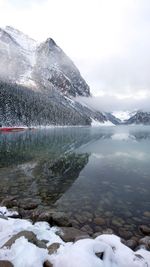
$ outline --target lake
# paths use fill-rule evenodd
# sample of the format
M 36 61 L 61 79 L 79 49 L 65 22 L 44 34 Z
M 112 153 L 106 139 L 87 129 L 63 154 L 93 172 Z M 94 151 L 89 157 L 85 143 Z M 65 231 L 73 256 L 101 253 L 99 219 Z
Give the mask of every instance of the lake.
M 116 126 L 114 127 L 71 127 L 30 130 L 20 132 L 0 134 L 0 200 L 9 195 L 19 198 L 26 198 L 31 197 L 38 200 L 45 207 L 54 207 L 58 210 L 68 213 L 72 222 L 75 227 L 94 232 L 98 232 L 109 228 L 114 230 L 115 233 L 127 239 L 133 236 L 139 236 L 138 226 L 142 224 L 149 225 L 150 215 L 150 126 Z

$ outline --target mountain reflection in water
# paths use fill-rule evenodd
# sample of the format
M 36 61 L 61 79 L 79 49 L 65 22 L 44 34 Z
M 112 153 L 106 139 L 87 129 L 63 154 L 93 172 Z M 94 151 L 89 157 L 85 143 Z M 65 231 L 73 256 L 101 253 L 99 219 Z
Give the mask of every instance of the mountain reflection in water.
M 105 228 L 110 228 L 123 237 L 123 232 L 131 236 L 136 233 L 139 224 L 148 224 L 150 213 L 149 209 L 150 205 L 149 191 L 150 185 L 150 153 L 150 127 L 138 126 L 119 126 L 115 127 L 99 127 L 95 128 L 87 127 L 60 128 L 44 129 L 33 131 L 29 131 L 18 133 L 1 134 L 0 137 L 0 177 L 1 181 L 0 186 L 0 199 L 7 195 L 15 195 L 22 198 L 32 197 L 40 201 L 43 206 L 49 206 L 54 204 L 58 210 L 63 210 L 68 213 L 73 222 L 74 226 L 78 228 L 86 227 L 90 231 L 100 231 Z

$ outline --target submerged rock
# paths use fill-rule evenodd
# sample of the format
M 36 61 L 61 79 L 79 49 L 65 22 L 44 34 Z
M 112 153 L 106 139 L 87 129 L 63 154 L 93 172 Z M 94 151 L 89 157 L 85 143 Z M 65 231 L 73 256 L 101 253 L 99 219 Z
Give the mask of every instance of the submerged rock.
M 139 228 L 140 232 L 144 233 L 142 234 L 150 235 L 150 227 L 149 227 L 145 225 L 140 225 Z
M 40 209 L 38 209 L 32 212 L 31 218 L 34 222 L 39 221 L 45 221 L 49 223 L 50 225 L 54 225 L 67 227 L 68 226 L 72 226 L 71 222 L 68 217 L 64 212 L 58 212 L 54 210 L 47 210 L 43 211 L 41 207 Z
M 18 207 L 19 205 L 19 207 L 24 209 L 25 210 L 32 210 L 37 208 L 40 204 L 40 200 L 34 200 L 30 198 L 25 198 L 27 199 L 19 200 Z
M 139 240 L 139 245 L 144 245 L 146 249 L 150 250 L 150 236 L 145 236 L 145 237 Z
M 70 226 L 71 226 L 71 221 L 70 223 L 69 219 L 64 212 L 56 212 L 52 213 L 52 225 L 63 226 L 67 226 L 65 227 Z
M 93 229 L 88 225 L 84 225 L 81 229 L 81 231 L 88 233 L 90 235 L 94 234 L 93 233 Z
M 130 239 L 126 241 L 125 244 L 127 246 L 133 250 L 138 246 L 138 242 L 136 240 Z
M 123 228 L 120 228 L 119 231 L 119 236 L 122 238 L 127 239 L 131 238 L 133 234 L 131 233 L 133 232 L 128 231 Z
M 59 235 L 62 239 L 63 241 L 68 242 L 74 242 L 76 240 L 77 242 L 77 238 L 79 241 L 79 239 L 83 239 L 83 237 L 85 238 L 89 238 L 89 235 L 88 235 L 83 231 L 77 229 L 73 227 L 60 227 L 58 231 L 56 232 L 58 236 Z
M 114 234 L 114 232 L 111 228 L 107 228 L 107 229 L 102 230 L 102 234 Z
M 0 206 L 6 206 L 7 208 L 11 208 L 15 206 L 18 206 L 18 200 L 17 202 L 16 197 L 12 196 L 8 196 L 2 200 L 0 204 Z
M 94 223 L 97 225 L 104 225 L 105 224 L 105 220 L 103 219 L 104 218 L 98 217 L 94 219 Z
M 145 217 L 150 217 L 150 211 L 146 211 L 143 213 Z

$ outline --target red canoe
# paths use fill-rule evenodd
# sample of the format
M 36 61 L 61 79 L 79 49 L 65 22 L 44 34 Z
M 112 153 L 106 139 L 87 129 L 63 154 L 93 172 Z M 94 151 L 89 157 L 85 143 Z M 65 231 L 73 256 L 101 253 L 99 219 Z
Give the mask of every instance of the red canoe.
M 0 127 L 0 132 L 9 132 L 22 131 L 26 129 L 27 128 L 19 127 Z

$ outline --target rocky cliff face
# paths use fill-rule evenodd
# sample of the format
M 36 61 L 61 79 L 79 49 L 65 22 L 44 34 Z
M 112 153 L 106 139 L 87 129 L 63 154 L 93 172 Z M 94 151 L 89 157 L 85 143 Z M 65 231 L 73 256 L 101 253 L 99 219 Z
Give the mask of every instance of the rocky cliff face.
M 51 38 L 40 44 L 21 32 L 11 27 L 7 27 L 4 29 L 0 29 L 0 82 L 1 91 L 0 100 L 1 104 L 0 109 L 0 116 L 1 124 L 6 125 L 51 125 L 49 124 L 58 125 L 90 125 L 93 119 L 103 123 L 112 119 L 102 113 L 94 110 L 73 100 L 72 97 L 81 96 L 90 97 L 90 89 L 73 62 Z
M 46 40 L 46 42 L 39 44 L 35 41 L 29 37 L 25 35 L 19 31 L 11 27 L 7 27 L 4 29 L 0 29 L 0 54 L 1 58 L 0 65 L 0 74 L 1 78 L 8 79 L 19 84 L 30 86 L 40 89 L 41 85 L 46 87 L 48 89 L 54 88 L 59 91 L 66 95 L 75 96 L 79 95 L 82 96 L 90 96 L 90 89 L 89 87 L 81 76 L 80 73 L 74 64 L 69 58 L 55 42 L 50 38 Z
M 53 39 L 50 38 L 40 45 L 38 47 L 36 51 L 36 63 L 34 67 L 33 74 L 36 81 L 43 84 L 48 86 L 52 86 L 52 85 L 65 95 L 78 96 L 89 96 L 90 94 L 90 89 L 83 78 L 81 77 L 80 73 L 74 64 L 67 55 L 63 52 L 61 48 L 57 46 Z

